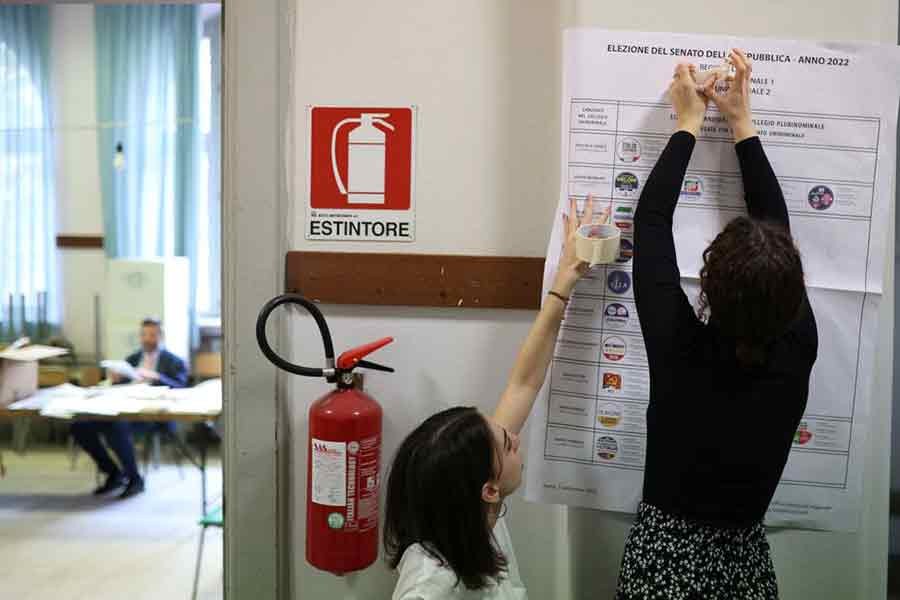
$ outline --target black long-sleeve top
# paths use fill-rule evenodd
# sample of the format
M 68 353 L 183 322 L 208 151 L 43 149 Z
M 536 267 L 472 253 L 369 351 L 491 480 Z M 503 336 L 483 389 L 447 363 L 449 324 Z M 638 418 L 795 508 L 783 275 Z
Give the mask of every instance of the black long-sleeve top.
M 675 132 L 647 180 L 635 214 L 635 240 L 633 269 L 635 298 L 649 363 L 650 399 L 647 414 L 647 450 L 643 494 L 644 501 L 681 516 L 721 526 L 742 526 L 760 521 L 767 510 L 786 463 L 795 432 L 806 407 L 810 373 L 817 354 L 817 329 L 812 311 L 806 298 L 793 324 L 771 345 L 765 366 L 753 369 L 742 368 L 735 357 L 734 342 L 697 317 L 681 287 L 672 229 L 673 215 L 696 139 L 689 132 Z M 757 136 L 736 144 L 749 214 L 753 218 L 773 220 L 790 227 L 784 196 Z

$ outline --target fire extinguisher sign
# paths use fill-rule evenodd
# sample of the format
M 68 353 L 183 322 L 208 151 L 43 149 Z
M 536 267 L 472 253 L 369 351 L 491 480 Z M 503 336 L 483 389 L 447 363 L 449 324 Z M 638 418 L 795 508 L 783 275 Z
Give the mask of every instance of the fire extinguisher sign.
M 308 110 L 308 200 L 305 238 L 311 240 L 362 240 L 411 242 L 415 236 L 415 221 L 413 189 L 416 107 L 354 107 L 310 106 Z

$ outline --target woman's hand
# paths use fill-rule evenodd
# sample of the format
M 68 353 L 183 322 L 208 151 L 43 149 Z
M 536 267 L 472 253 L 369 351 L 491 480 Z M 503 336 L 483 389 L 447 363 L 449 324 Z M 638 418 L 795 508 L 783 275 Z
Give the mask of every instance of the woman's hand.
M 708 102 L 708 96 L 698 90 L 694 75 L 697 66 L 687 63 L 678 63 L 673 78 L 668 90 L 674 111 L 677 117 L 677 129 L 687 131 L 697 137 L 702 126 Z M 711 77 L 712 86 L 715 80 Z
M 570 295 L 580 277 L 589 270 L 589 263 L 581 260 L 575 254 L 575 238 L 578 228 L 583 225 L 592 223 L 594 218 L 593 197 L 589 194 L 582 217 L 578 217 L 575 198 L 570 199 L 569 214 L 563 213 L 563 226 L 564 242 L 563 249 L 560 255 L 557 272 L 552 290 L 565 296 Z M 609 219 L 609 208 L 601 211 L 602 218 L 601 223 Z
M 720 93 L 715 90 L 715 83 L 719 78 L 718 74 L 711 78 L 711 84 L 704 87 L 703 94 L 715 103 L 721 113 L 725 116 L 732 128 L 736 143 L 753 136 L 758 135 L 752 121 L 750 103 L 751 75 L 752 69 L 750 60 L 742 50 L 733 49 L 729 56 L 729 61 L 735 66 L 735 74 L 733 78 L 728 78 L 730 84 L 724 92 Z

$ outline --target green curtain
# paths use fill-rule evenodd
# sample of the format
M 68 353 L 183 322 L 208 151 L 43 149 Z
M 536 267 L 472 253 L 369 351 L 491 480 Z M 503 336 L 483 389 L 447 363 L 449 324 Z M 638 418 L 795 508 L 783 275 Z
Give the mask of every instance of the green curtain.
M 200 31 L 197 9 L 191 5 L 140 5 L 136 6 L 96 6 L 95 13 L 97 108 L 100 131 L 98 147 L 103 201 L 105 248 L 108 256 L 136 258 L 187 256 L 191 264 L 191 321 L 196 324 L 195 303 L 197 281 L 195 231 L 197 215 L 198 174 L 198 50 Z M 124 160 L 117 165 L 117 153 Z
M 24 334 L 39 338 L 49 334 L 49 327 L 39 328 L 37 322 L 58 323 L 59 318 L 56 275 L 54 162 L 49 72 L 49 15 L 47 6 L 0 6 L 0 339 Z

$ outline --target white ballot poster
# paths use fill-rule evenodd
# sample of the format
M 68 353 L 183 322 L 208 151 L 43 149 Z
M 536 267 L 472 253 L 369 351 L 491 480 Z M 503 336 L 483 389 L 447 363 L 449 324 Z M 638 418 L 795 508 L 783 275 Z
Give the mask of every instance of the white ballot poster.
M 896 47 L 709 36 L 576 29 L 565 32 L 562 107 L 562 190 L 549 248 L 544 284 L 546 293 L 561 249 L 560 219 L 570 197 L 576 197 L 580 210 L 589 193 L 600 206 L 612 206 L 612 220 L 622 231 L 621 255 L 614 264 L 596 266 L 579 282 L 566 313 L 550 370 L 530 422 L 526 499 L 632 513 L 641 499 L 650 379 L 631 284 L 633 216 L 642 186 L 673 131 L 676 120 L 666 93 L 676 62 L 687 61 L 703 69 L 719 67 L 731 48 L 743 48 L 753 60 L 751 103 L 756 127 L 785 195 L 794 235 L 803 257 L 810 300 L 818 321 L 819 347 L 806 413 L 795 436 L 791 454 L 765 520 L 768 525 L 851 531 L 858 528 L 864 458 L 862 454 L 870 412 L 877 320 L 887 253 L 894 243 L 887 236 L 893 192 L 900 65 Z M 745 213 L 740 172 L 729 125 L 711 103 L 684 179 L 673 226 L 685 292 L 695 299 L 703 250 L 730 219 Z M 709 435 L 728 435 L 726 424 Z

